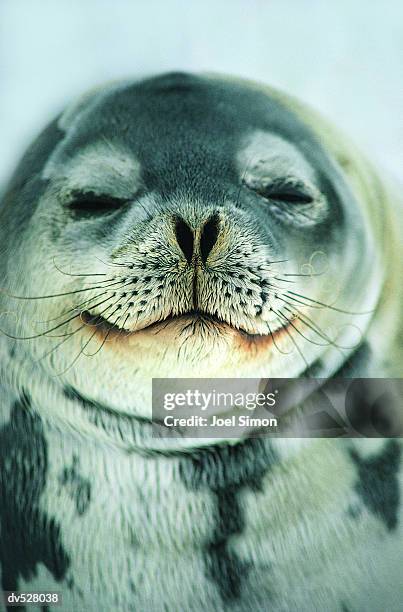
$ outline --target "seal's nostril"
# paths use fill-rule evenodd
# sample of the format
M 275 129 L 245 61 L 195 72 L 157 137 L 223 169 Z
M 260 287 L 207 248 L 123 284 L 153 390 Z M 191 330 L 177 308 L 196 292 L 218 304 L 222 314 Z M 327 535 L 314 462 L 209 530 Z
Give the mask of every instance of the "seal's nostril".
M 178 244 L 185 256 L 189 264 L 191 263 L 193 255 L 194 243 L 194 236 L 192 231 L 182 218 L 177 218 L 175 224 L 175 231 Z
M 200 248 L 202 260 L 206 262 L 207 258 L 215 244 L 217 240 L 219 232 L 219 218 L 217 214 L 215 214 L 206 222 L 203 228 L 200 241 Z

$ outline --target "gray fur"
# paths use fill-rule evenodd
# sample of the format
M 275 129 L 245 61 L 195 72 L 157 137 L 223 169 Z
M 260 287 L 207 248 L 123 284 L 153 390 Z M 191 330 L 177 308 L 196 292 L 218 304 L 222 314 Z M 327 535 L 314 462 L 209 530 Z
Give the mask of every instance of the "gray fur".
M 142 81 L 105 86 L 74 103 L 34 142 L 7 188 L 0 213 L 0 272 L 5 284 L 0 299 L 2 412 L 0 416 L 1 446 L 1 573 L 3 589 L 63 590 L 63 610 L 285 610 L 397 609 L 403 598 L 401 576 L 402 534 L 400 441 L 368 440 L 243 440 L 232 446 L 225 440 L 158 440 L 152 434 L 150 399 L 151 377 L 401 376 L 401 253 L 398 246 L 399 204 L 388 194 L 376 173 L 346 141 L 300 104 L 259 85 L 225 78 L 171 73 Z M 292 201 L 277 196 L 286 186 Z

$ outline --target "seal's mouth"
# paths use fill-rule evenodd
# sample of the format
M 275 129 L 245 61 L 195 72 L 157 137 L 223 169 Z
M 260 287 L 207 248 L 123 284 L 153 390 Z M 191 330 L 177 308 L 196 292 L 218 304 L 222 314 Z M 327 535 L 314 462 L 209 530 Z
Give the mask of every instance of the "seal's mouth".
M 84 311 L 81 315 L 81 317 L 86 324 L 102 328 L 107 331 L 121 332 L 127 334 L 131 334 L 155 329 L 162 325 L 166 327 L 177 322 L 188 320 L 201 324 L 224 325 L 230 325 L 222 319 L 216 316 L 197 310 L 193 310 L 179 315 L 172 315 L 159 319 L 147 324 L 137 327 L 133 331 L 112 323 L 100 315 L 93 315 L 88 311 Z M 244 330 L 239 330 L 245 333 L 248 333 Z
M 179 315 L 170 315 L 164 318 L 146 324 L 133 330 L 128 329 L 112 323 L 100 315 L 93 314 L 88 311 L 82 312 L 81 319 L 88 325 L 95 328 L 101 333 L 106 333 L 110 336 L 131 336 L 141 333 L 157 334 L 164 330 L 177 327 L 183 330 L 188 329 L 194 333 L 201 332 L 216 331 L 224 333 L 227 331 L 237 334 L 245 340 L 253 342 L 272 340 L 280 334 L 286 333 L 289 327 L 294 325 L 293 319 L 287 324 L 281 326 L 275 330 L 271 330 L 268 334 L 254 333 L 241 327 L 237 327 L 226 320 L 215 315 L 198 310 L 191 310 Z

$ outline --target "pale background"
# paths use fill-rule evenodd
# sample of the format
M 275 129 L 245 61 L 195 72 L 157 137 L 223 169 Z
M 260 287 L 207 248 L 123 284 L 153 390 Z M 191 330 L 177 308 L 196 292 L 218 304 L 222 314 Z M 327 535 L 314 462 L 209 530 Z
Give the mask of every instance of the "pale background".
M 403 178 L 403 0 L 397 0 L 177 0 L 2 0 L 0 9 L 0 185 L 5 181 L 28 142 L 70 98 L 96 83 L 120 77 L 135 76 L 175 69 L 221 71 L 259 79 L 299 96 L 331 118 L 361 145 L 362 149 L 395 176 Z

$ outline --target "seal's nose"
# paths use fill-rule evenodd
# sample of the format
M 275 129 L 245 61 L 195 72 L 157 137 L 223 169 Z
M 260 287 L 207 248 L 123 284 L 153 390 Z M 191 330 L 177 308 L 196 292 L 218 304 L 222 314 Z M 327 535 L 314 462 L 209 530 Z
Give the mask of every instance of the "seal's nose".
M 194 234 L 192 230 L 182 218 L 178 217 L 175 223 L 175 231 L 177 242 L 189 264 L 191 263 L 193 257 L 194 245 Z
M 213 214 L 207 221 L 204 225 L 202 231 L 200 239 L 200 252 L 202 260 L 205 264 L 209 255 L 217 240 L 219 232 L 219 218 L 217 214 Z
M 219 232 L 219 217 L 217 214 L 213 214 L 203 225 L 200 232 L 199 245 L 200 256 L 204 264 L 206 262 L 209 255 L 217 240 Z M 195 233 L 185 221 L 182 217 L 177 217 L 175 223 L 175 233 L 177 242 L 189 265 L 192 261 L 195 248 L 195 237 L 199 232 Z

